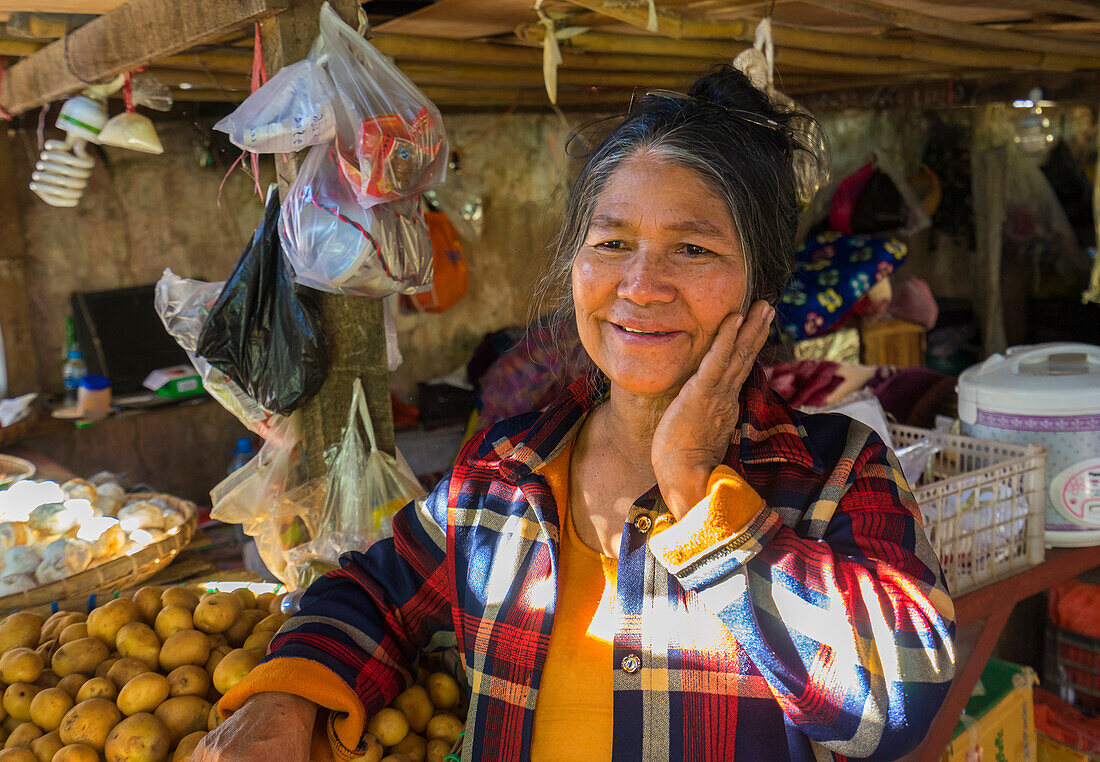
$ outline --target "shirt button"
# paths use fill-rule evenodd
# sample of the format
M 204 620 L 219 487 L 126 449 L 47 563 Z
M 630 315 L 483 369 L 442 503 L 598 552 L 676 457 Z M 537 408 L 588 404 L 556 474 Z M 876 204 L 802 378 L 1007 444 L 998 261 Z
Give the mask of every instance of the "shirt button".
M 636 530 L 644 534 L 648 532 L 652 526 L 652 522 L 648 515 L 642 514 L 635 519 L 634 524 Z
M 639 657 L 634 654 L 629 654 L 622 659 L 621 666 L 624 671 L 630 674 L 634 674 L 640 669 L 641 663 Z

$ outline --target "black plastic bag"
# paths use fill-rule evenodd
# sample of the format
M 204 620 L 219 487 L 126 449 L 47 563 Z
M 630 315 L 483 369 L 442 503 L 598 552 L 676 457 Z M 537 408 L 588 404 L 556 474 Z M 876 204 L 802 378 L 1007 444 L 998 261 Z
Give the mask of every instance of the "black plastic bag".
M 856 201 L 851 217 L 851 226 L 853 234 L 886 232 L 904 227 L 908 219 L 908 208 L 903 197 L 887 173 L 876 169 Z
M 243 388 L 257 402 L 271 412 L 290 413 L 319 390 L 326 373 L 326 348 L 318 307 L 307 295 L 296 291 L 287 262 L 281 250 L 278 229 L 280 202 L 276 189 L 272 188 L 268 194 L 264 218 L 227 281 L 200 333 L 197 353 Z

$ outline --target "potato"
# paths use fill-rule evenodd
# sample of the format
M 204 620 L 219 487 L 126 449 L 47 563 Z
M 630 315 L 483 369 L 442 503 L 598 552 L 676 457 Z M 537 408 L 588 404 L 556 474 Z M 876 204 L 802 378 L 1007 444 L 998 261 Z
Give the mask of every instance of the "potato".
M 207 732 L 201 731 L 197 731 L 189 734 L 180 740 L 171 758 L 171 762 L 188 762 L 192 753 L 205 736 Z
M 167 678 L 159 673 L 147 672 L 131 678 L 120 690 L 115 703 L 123 714 L 129 716 L 145 712 L 149 713 L 154 711 L 169 695 L 169 684 Z
M 116 688 L 121 692 L 122 688 L 132 679 L 140 675 L 151 671 L 147 664 L 142 660 L 130 657 L 126 657 L 119 660 L 113 665 L 109 669 L 106 677 L 113 682 Z
M 141 612 L 143 622 L 151 626 L 154 622 L 163 605 L 161 600 L 163 591 L 163 588 L 156 586 L 146 586 L 141 588 L 134 593 L 133 600 Z
M 404 754 L 389 754 L 380 761 L 383 762 L 414 762 L 408 755 Z
M 79 743 L 89 746 L 98 751 L 102 751 L 109 733 L 121 719 L 121 714 L 113 702 L 104 698 L 92 698 L 77 704 L 65 715 L 58 729 L 60 738 L 66 745 Z
M 65 746 L 55 754 L 51 762 L 99 762 L 99 756 L 96 750 L 84 744 L 72 744 Z
M 425 762 L 445 762 L 445 757 L 449 755 L 452 745 L 441 739 L 432 739 L 427 742 Z
M 253 609 L 256 605 L 257 599 L 254 593 L 247 588 L 241 587 L 232 591 L 233 595 L 237 596 L 239 602 L 242 610 Z
M 145 663 L 151 670 L 155 670 L 159 664 L 160 639 L 152 628 L 142 622 L 133 622 L 125 625 L 119 630 L 116 639 L 119 652 L 123 657 L 129 657 L 138 659 Z
M 57 637 L 67 627 L 77 623 L 83 623 L 86 619 L 86 615 L 78 612 L 62 611 L 57 611 L 44 621 L 40 634 L 40 643 Z
M 194 629 L 192 611 L 182 606 L 169 605 L 162 609 L 156 617 L 154 625 L 155 632 L 162 643 L 171 635 L 178 631 Z
M 228 641 L 223 633 L 214 633 L 206 635 L 210 649 L 212 650 L 220 646 L 228 645 Z
M 464 728 L 464 723 L 452 714 L 444 712 L 436 715 L 429 720 L 426 730 L 427 738 L 432 739 L 444 739 L 448 744 L 453 745 Z
M 212 703 L 210 711 L 208 712 L 207 723 L 207 730 L 211 731 L 215 729 L 224 721 L 218 711 L 216 703 Z
M 32 751 L 28 748 L 20 746 L 9 749 L 0 750 L 0 762 L 37 762 L 37 758 Z
M 256 597 L 256 601 L 253 608 L 264 611 L 266 613 L 271 613 L 268 609 L 271 603 L 277 597 L 272 593 L 262 593 Z
M 397 696 L 392 703 L 393 707 L 401 711 L 406 717 L 413 732 L 420 734 L 424 734 L 428 721 L 436 711 L 426 689 L 419 685 L 413 685 Z
M 178 586 L 174 586 L 164 590 L 161 597 L 161 603 L 163 607 L 174 606 L 181 606 L 193 612 L 196 608 L 199 602 L 199 597 L 193 588 Z
M 212 675 L 220 661 L 233 649 L 228 646 L 222 646 L 212 650 L 208 659 L 204 667 L 208 674 Z
M 137 713 L 121 721 L 113 728 L 107 738 L 105 746 L 105 757 L 108 762 L 163 762 L 167 759 L 171 742 L 167 728 L 161 720 L 149 713 Z
M 281 613 L 281 604 L 287 593 L 283 593 L 276 596 L 269 602 L 268 611 L 271 614 Z
M 401 711 L 388 707 L 381 710 L 370 719 L 366 729 L 372 735 L 385 747 L 390 747 L 400 742 L 409 731 L 409 723 Z
M 223 632 L 229 628 L 241 613 L 242 609 L 240 599 L 235 595 L 228 593 L 214 593 L 200 602 L 193 613 L 193 618 L 196 629 L 209 633 L 218 633 Z
M 49 732 L 57 729 L 66 713 L 71 709 L 75 702 L 71 696 L 61 688 L 50 688 L 41 691 L 33 697 L 29 707 L 30 719 L 43 730 Z
M 97 666 L 93 677 L 101 677 L 106 678 L 109 671 L 122 657 L 115 652 Z
M 58 641 L 59 645 L 65 645 L 72 641 L 88 637 L 87 626 L 84 622 L 69 624 L 58 634 Z
M 261 657 L 254 652 L 242 648 L 233 650 L 222 659 L 217 666 L 212 676 L 213 685 L 223 696 L 242 679 L 261 661 Z
M 196 696 L 181 696 L 167 699 L 155 710 L 155 716 L 161 720 L 167 728 L 173 744 L 177 743 L 184 737 L 192 733 L 206 729 L 212 704 L 204 699 Z
M 159 654 L 159 663 L 162 670 L 167 673 L 180 666 L 188 664 L 203 665 L 207 662 L 210 654 L 209 642 L 205 634 L 197 630 L 182 630 L 171 635 L 164 641 Z
M 242 645 L 242 648 L 253 651 L 263 656 L 267 654 L 271 641 L 275 634 L 267 631 L 254 632 L 254 633 L 248 637 Z
M 184 665 L 171 671 L 167 676 L 170 696 L 182 696 L 186 695 L 205 696 L 211 685 L 211 675 L 202 667 L 195 665 Z
M 100 663 L 107 659 L 110 652 L 106 644 L 94 637 L 86 637 L 68 643 L 60 647 L 53 656 L 51 664 L 53 671 L 62 678 L 70 674 L 77 673 L 88 675 L 93 674 Z
M 16 727 L 24 721 L 14 717 L 7 716 L 0 726 L 4 732 L 2 736 L 5 740 Z
M 90 612 L 86 624 L 89 636 L 96 637 L 112 648 L 116 648 L 116 635 L 123 625 L 133 622 L 141 621 L 142 611 L 131 599 L 118 598 Z
M 425 762 L 426 756 L 426 740 L 421 736 L 415 733 L 409 732 L 402 741 L 395 745 L 389 750 L 392 755 L 403 755 L 409 758 L 413 762 Z
M 17 726 L 8 737 L 3 748 L 8 749 L 21 747 L 29 749 L 31 741 L 41 736 L 44 732 L 39 727 L 32 722 L 27 721 Z
M 77 704 L 95 698 L 101 698 L 108 699 L 113 701 L 117 696 L 118 690 L 114 683 L 105 677 L 101 678 L 98 677 L 87 680 L 80 688 L 75 699 Z
M 52 639 L 42 643 L 35 649 L 35 653 L 42 659 L 44 664 L 50 664 L 52 660 L 53 655 L 61 645 L 57 639 Z
M 290 617 L 281 613 L 274 613 L 269 615 L 256 624 L 253 629 L 253 633 L 262 632 L 270 632 L 273 634 L 279 630 L 282 626 Z
M 30 705 L 35 695 L 39 692 L 38 688 L 32 685 L 23 683 L 15 683 L 8 686 L 4 693 L 2 703 L 8 717 L 23 722 L 31 720 Z
M 360 757 L 355 759 L 354 762 L 379 762 L 383 757 L 385 753 L 381 744 L 374 736 L 369 733 L 365 733 L 362 737 L 362 742 L 365 747 L 365 753 Z
M 461 700 L 460 686 L 452 676 L 442 672 L 435 672 L 428 678 L 427 691 L 433 704 L 437 709 L 450 710 L 458 706 Z
M 58 683 L 55 687 L 62 689 L 67 693 L 75 700 L 78 693 L 83 684 L 87 682 L 88 678 L 78 673 L 74 673 L 59 679 Z
M 64 745 L 60 740 L 59 734 L 55 729 L 31 741 L 30 748 L 34 754 L 38 762 L 51 762 L 54 756 Z
M 60 681 L 60 678 L 50 669 L 44 669 L 37 680 L 34 683 L 35 686 L 42 689 L 47 688 L 56 687 Z
M 254 609 L 245 609 L 233 624 L 226 630 L 222 634 L 230 645 L 235 648 L 241 647 L 256 625 L 267 616 L 265 612 Z
M 0 680 L 7 684 L 20 683 L 34 683 L 41 674 L 45 666 L 41 657 L 32 649 L 25 647 L 17 647 L 5 652 L 0 659 Z
M 44 620 L 41 616 L 27 612 L 15 612 L 0 621 L 0 653 L 19 647 L 35 648 L 39 643 Z

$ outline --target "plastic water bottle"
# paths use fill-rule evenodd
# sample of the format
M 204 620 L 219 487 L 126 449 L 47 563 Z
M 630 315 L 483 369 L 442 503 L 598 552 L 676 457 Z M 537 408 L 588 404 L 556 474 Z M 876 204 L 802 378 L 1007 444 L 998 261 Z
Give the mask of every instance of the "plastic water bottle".
M 67 318 L 66 325 L 66 340 L 67 358 L 62 370 L 63 382 L 65 395 L 64 400 L 64 407 L 75 407 L 78 403 L 79 389 L 83 380 L 87 376 L 88 370 L 81 351 L 77 348 L 73 323 L 71 318 Z
M 232 473 L 247 464 L 254 455 L 254 452 L 251 439 L 247 437 L 242 437 L 237 439 L 236 446 L 228 469 L 228 473 Z

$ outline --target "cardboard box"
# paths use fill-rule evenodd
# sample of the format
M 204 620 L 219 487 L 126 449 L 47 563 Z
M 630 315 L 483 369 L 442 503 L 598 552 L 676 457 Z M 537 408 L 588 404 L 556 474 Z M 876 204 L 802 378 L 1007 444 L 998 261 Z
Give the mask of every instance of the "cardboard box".
M 1033 687 L 1038 681 L 1035 672 L 1030 668 L 991 658 L 983 673 L 979 686 L 985 691 L 979 695 L 977 689 L 970 699 L 941 762 L 1034 762 L 1038 760 L 1038 745 L 1034 719 Z
M 159 396 L 174 399 L 195 396 L 204 392 L 201 378 L 197 371 L 190 365 L 179 365 L 153 371 L 143 382 L 144 386 L 154 392 Z

